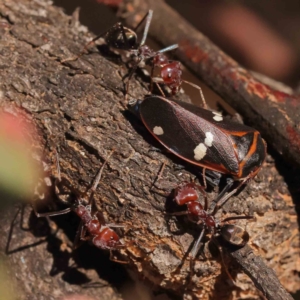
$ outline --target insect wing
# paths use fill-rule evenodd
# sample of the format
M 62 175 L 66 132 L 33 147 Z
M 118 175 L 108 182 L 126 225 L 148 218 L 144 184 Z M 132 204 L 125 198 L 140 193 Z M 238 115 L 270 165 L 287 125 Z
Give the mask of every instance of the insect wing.
M 219 129 L 231 139 L 233 144 L 234 144 L 235 152 L 238 158 L 239 168 L 239 173 L 235 176 L 239 178 L 244 178 L 250 175 L 253 177 L 257 172 L 260 168 L 264 161 L 266 157 L 266 144 L 262 138 L 259 132 L 253 128 L 245 125 L 228 120 L 224 120 L 221 114 L 217 112 L 206 110 L 200 107 L 195 106 L 187 103 L 174 101 L 186 109 L 203 118 Z
M 213 117 L 215 116 L 213 112 L 193 105 L 177 101 L 171 101 L 162 97 L 155 96 L 146 98 L 139 105 L 139 110 L 141 118 L 144 124 L 157 140 L 164 145 L 167 149 L 183 159 L 191 163 L 224 173 L 229 173 L 233 175 L 238 174 L 239 170 L 238 158 L 231 138 L 218 127 L 215 124 L 219 121 L 214 121 Z

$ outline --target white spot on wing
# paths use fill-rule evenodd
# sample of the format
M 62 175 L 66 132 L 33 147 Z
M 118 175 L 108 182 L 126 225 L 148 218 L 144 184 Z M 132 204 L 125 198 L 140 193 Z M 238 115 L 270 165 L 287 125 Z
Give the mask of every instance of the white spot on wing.
M 159 126 L 155 126 L 153 129 L 153 133 L 156 135 L 163 135 L 164 133 L 163 128 Z
M 202 143 L 198 144 L 194 150 L 194 154 L 195 154 L 194 156 L 195 160 L 200 160 L 205 156 L 207 151 L 207 147 Z
M 213 117 L 214 120 L 218 122 L 223 120 L 223 117 L 221 116 L 217 116 L 217 115 Z
M 223 121 L 223 118 L 221 113 L 217 112 L 212 111 L 214 112 L 212 112 L 214 115 L 213 119 L 218 122 L 221 121 Z
M 206 146 L 211 147 L 212 145 L 212 144 L 214 137 L 212 133 L 211 132 L 207 132 L 205 133 L 206 137 L 204 142 Z

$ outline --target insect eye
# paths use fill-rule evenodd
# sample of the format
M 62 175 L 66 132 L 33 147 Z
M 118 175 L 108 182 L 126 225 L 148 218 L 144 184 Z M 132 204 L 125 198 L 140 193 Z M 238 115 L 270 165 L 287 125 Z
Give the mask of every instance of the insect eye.
M 126 34 L 126 35 L 128 43 L 130 47 L 130 48 L 134 48 L 134 47 L 136 44 L 136 38 L 135 34 L 129 33 Z

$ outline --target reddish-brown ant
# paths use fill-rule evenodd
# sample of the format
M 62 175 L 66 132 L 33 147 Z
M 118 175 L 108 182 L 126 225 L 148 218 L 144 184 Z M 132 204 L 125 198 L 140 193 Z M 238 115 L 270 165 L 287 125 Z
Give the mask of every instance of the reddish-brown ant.
M 44 217 L 55 216 L 70 213 L 68 212 L 74 211 L 81 220 L 82 225 L 79 231 L 80 237 L 79 235 L 80 240 L 91 240 L 94 245 L 98 248 L 105 250 L 110 250 L 110 256 L 111 260 L 123 263 L 125 262 L 117 260 L 112 257 L 112 250 L 116 250 L 124 247 L 124 245 L 121 241 L 119 235 L 110 227 L 124 227 L 120 225 L 110 224 L 106 224 L 103 216 L 101 212 L 92 213 L 92 197 L 95 192 L 101 178 L 103 170 L 110 156 L 113 154 L 113 150 L 103 164 L 98 173 L 90 190 L 91 191 L 90 198 L 88 202 L 82 197 L 76 197 L 75 202 L 72 206 L 63 210 L 55 212 L 39 213 L 34 209 L 37 217 Z M 57 155 L 57 162 L 58 180 L 61 180 L 60 175 L 60 170 Z M 85 237 L 85 231 L 89 234 Z
M 249 240 L 249 233 L 242 228 L 238 226 L 230 224 L 224 224 L 224 223 L 232 220 L 245 219 L 252 219 L 254 216 L 238 216 L 226 218 L 222 220 L 218 220 L 215 216 L 218 209 L 215 209 L 211 212 L 209 212 L 207 196 L 203 187 L 194 183 L 187 183 L 185 182 L 176 187 L 174 200 L 179 206 L 186 205 L 188 210 L 181 212 L 172 213 L 172 215 L 186 215 L 192 222 L 203 225 L 203 228 L 191 251 L 191 262 L 195 259 L 205 233 L 207 231 L 211 232 L 213 238 L 217 234 L 221 236 L 224 241 L 231 245 L 238 247 L 243 247 Z M 199 201 L 200 193 L 204 199 L 204 207 Z
M 163 84 L 169 87 L 173 96 L 178 93 L 181 87 L 182 83 L 188 84 L 199 90 L 200 95 L 203 107 L 207 108 L 206 102 L 201 88 L 197 85 L 190 82 L 182 79 L 182 74 L 181 63 L 173 60 L 169 60 L 167 56 L 160 52 L 157 52 L 155 56 L 154 56 L 152 60 L 151 81 L 151 85 L 150 89 L 152 90 L 153 86 L 153 82 L 155 82 L 162 95 L 165 96 L 164 93 L 158 84 Z M 158 77 L 154 77 L 154 71 L 155 67 L 160 67 L 160 74 Z

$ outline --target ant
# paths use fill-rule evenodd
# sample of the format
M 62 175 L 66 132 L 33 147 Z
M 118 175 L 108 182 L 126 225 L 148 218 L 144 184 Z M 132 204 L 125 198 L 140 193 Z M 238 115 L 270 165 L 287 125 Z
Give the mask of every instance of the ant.
M 37 217 L 47 217 L 61 215 L 66 214 L 72 211 L 76 213 L 81 220 L 81 224 L 78 232 L 80 240 L 91 240 L 96 247 L 101 249 L 110 251 L 110 259 L 117 262 L 122 263 L 126 263 L 126 262 L 117 260 L 113 258 L 112 254 L 112 250 L 122 249 L 125 245 L 121 241 L 119 235 L 110 227 L 123 227 L 122 225 L 110 224 L 105 224 L 104 216 L 100 212 L 92 213 L 92 197 L 96 190 L 101 178 L 103 170 L 109 158 L 115 150 L 112 150 L 108 157 L 103 164 L 98 173 L 90 190 L 91 192 L 90 197 L 88 202 L 82 197 L 76 197 L 75 202 L 72 206 L 60 211 L 43 213 L 38 213 L 34 206 L 33 208 L 35 213 Z M 57 158 L 57 162 L 58 180 L 61 181 L 59 164 L 58 161 L 58 155 L 56 151 Z M 87 230 L 89 236 L 85 236 Z
M 202 103 L 203 108 L 207 109 L 207 105 L 201 87 L 191 82 L 182 79 L 182 73 L 181 64 L 179 61 L 169 60 L 167 56 L 160 52 L 157 52 L 155 56 L 154 56 L 152 60 L 151 79 L 151 84 L 150 89 L 152 92 L 153 86 L 153 82 L 155 83 L 161 93 L 163 97 L 165 97 L 164 93 L 161 88 L 159 84 L 163 84 L 167 86 L 171 89 L 171 94 L 174 95 L 178 93 L 181 87 L 182 83 L 185 83 L 199 90 L 200 96 Z M 158 77 L 154 77 L 154 71 L 155 67 L 160 67 L 160 74 Z
M 109 29 L 94 38 L 88 43 L 84 47 L 80 53 L 76 57 L 64 60 L 61 62 L 72 61 L 76 60 L 85 54 L 86 50 L 92 45 L 94 45 L 97 40 L 103 37 L 108 47 L 119 50 L 123 50 L 129 52 L 130 59 L 134 62 L 130 72 L 127 76 L 126 91 L 127 96 L 129 89 L 129 84 L 132 77 L 139 65 L 143 62 L 147 63 L 148 62 L 156 57 L 159 57 L 161 54 L 178 48 L 178 44 L 171 45 L 158 51 L 155 51 L 145 44 L 149 30 L 153 15 L 153 10 L 149 10 L 147 14 L 143 18 L 135 28 L 134 30 L 124 26 L 119 22 L 114 25 Z M 141 40 L 139 43 L 136 32 L 141 25 L 145 20 L 145 25 L 143 35 Z
M 182 182 L 175 190 L 175 194 L 174 201 L 180 206 L 184 205 L 188 206 L 186 211 L 172 213 L 172 215 L 186 215 L 189 220 L 197 224 L 202 224 L 203 228 L 197 240 L 193 245 L 190 256 L 191 269 L 192 271 L 192 264 L 200 248 L 205 232 L 209 231 L 212 235 L 211 238 L 218 234 L 227 244 L 237 247 L 242 247 L 246 245 L 249 240 L 249 233 L 239 226 L 230 224 L 224 224 L 224 223 L 232 220 L 245 219 L 253 219 L 253 216 L 239 216 L 229 217 L 222 220 L 216 219 L 215 215 L 220 207 L 218 207 L 211 212 L 209 212 L 208 201 L 206 193 L 203 187 L 192 182 L 193 183 Z M 199 201 L 199 193 L 204 197 L 204 207 Z

